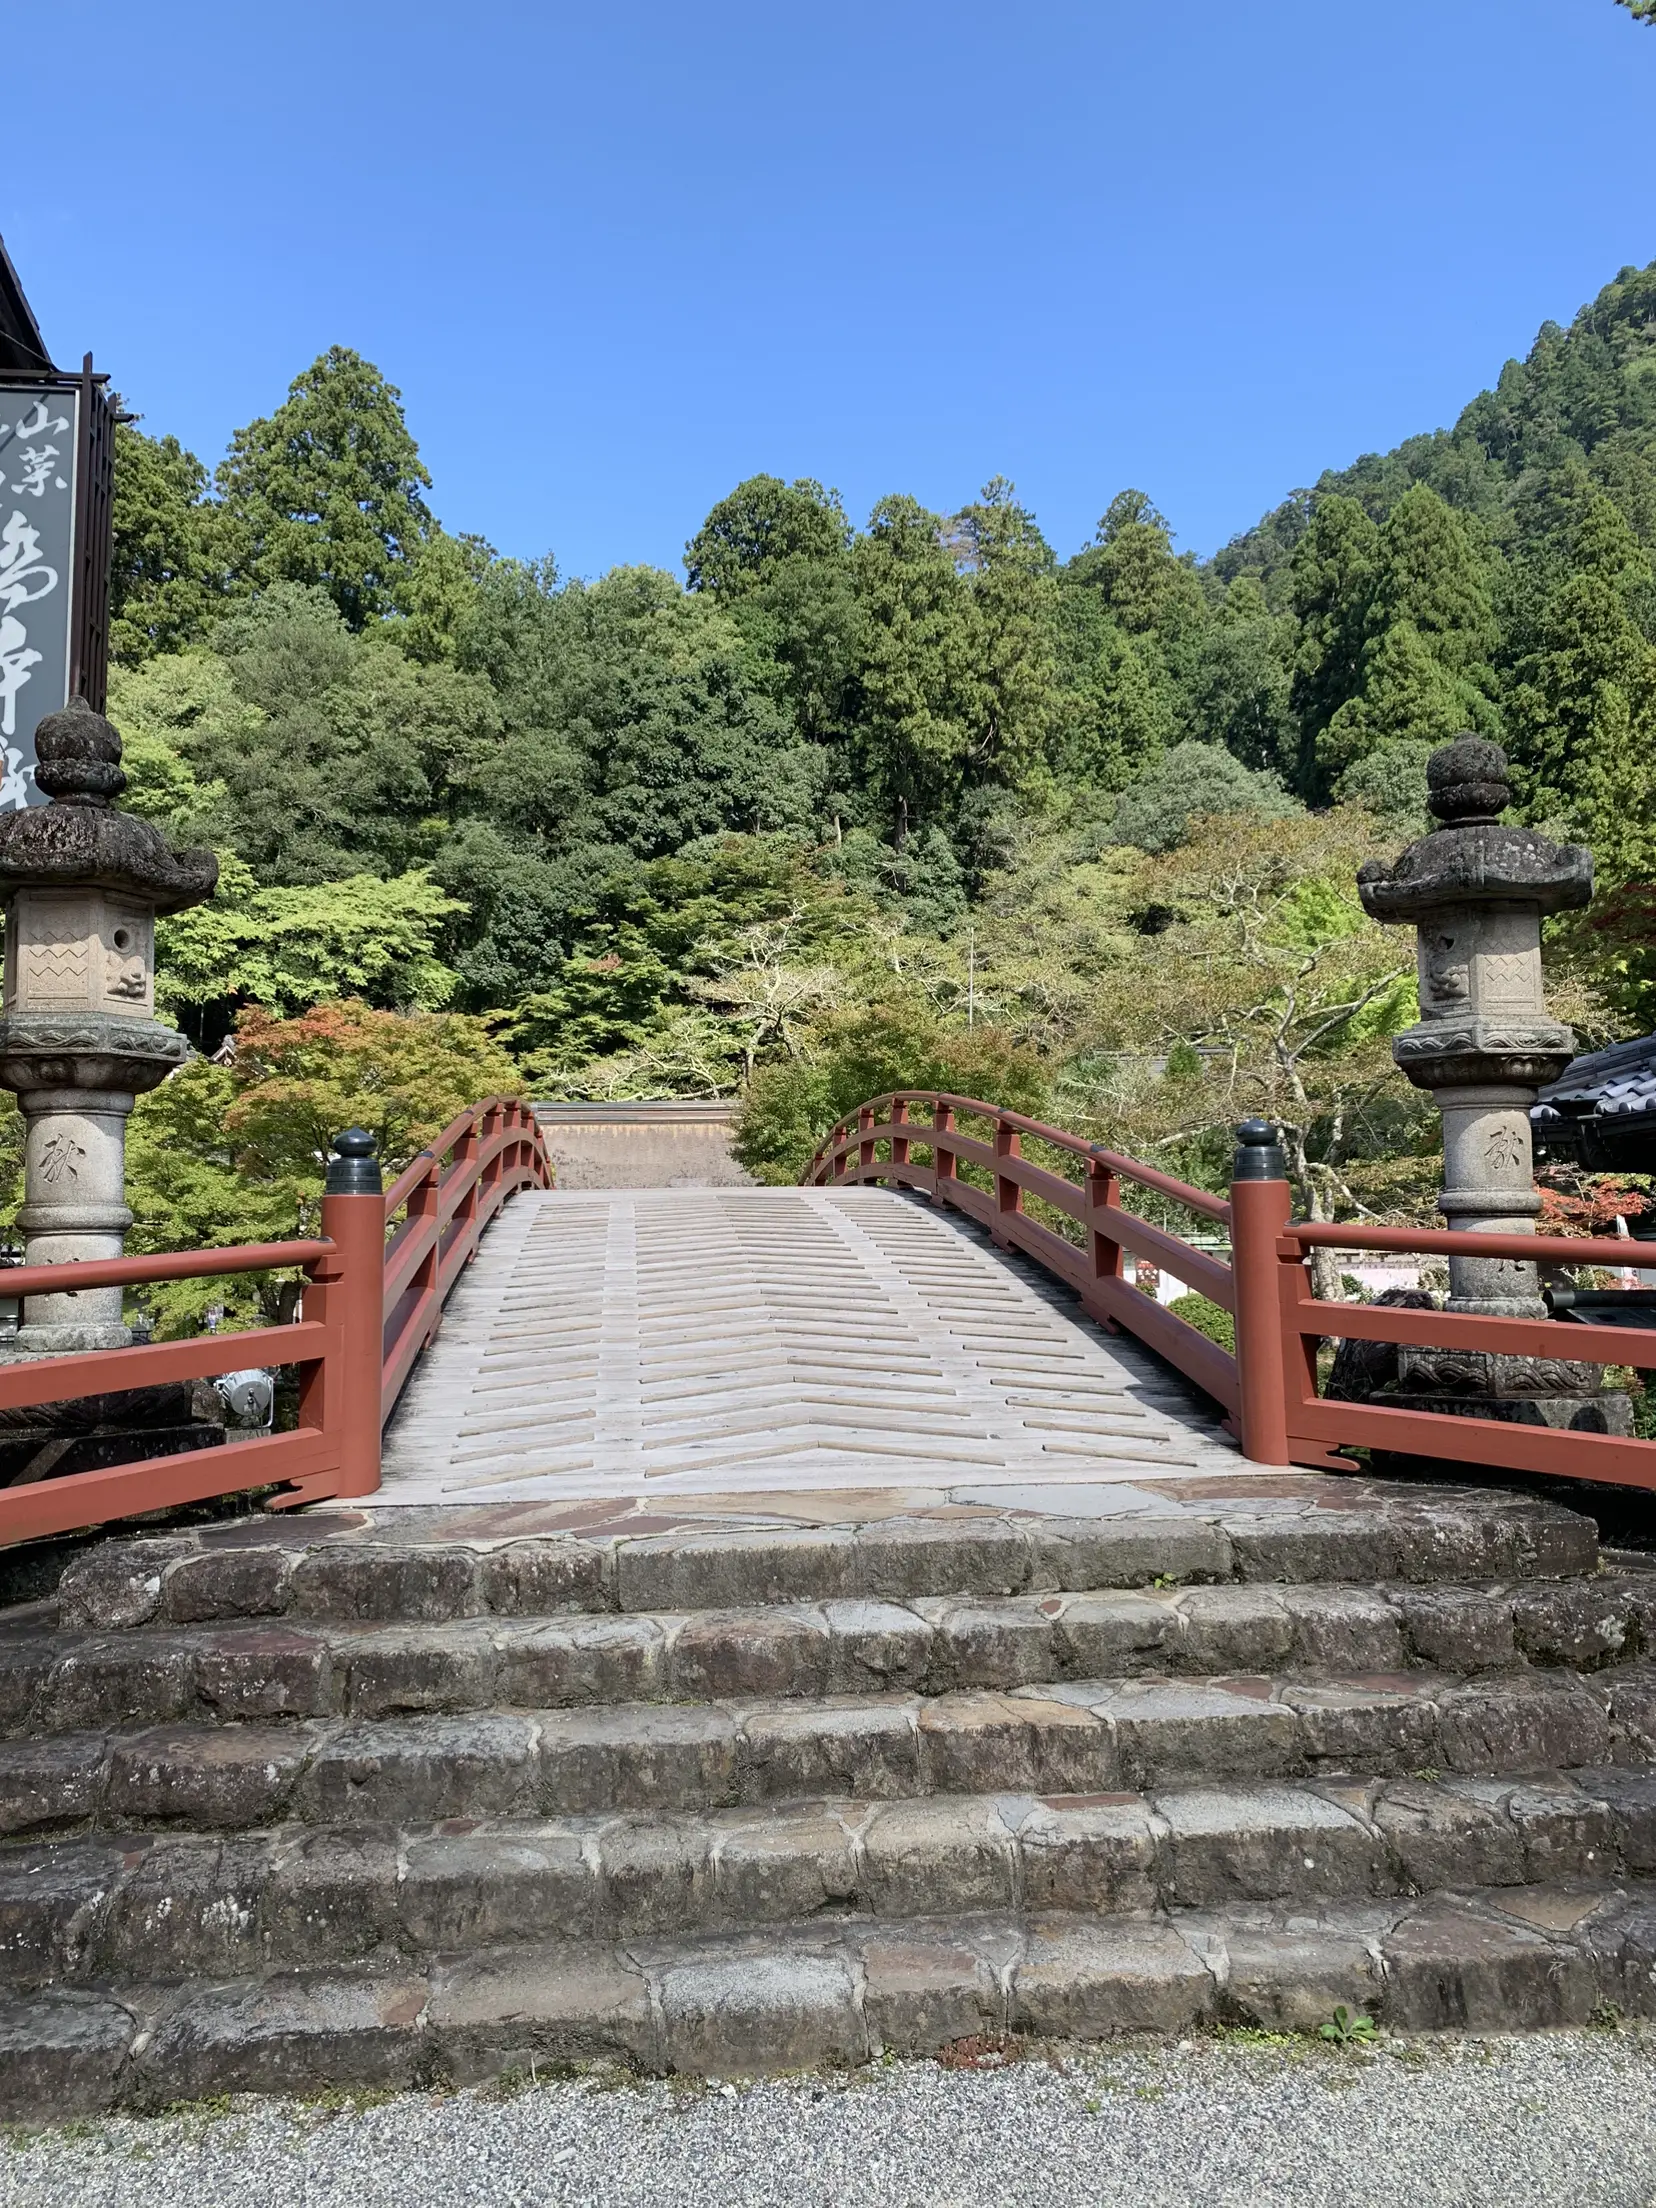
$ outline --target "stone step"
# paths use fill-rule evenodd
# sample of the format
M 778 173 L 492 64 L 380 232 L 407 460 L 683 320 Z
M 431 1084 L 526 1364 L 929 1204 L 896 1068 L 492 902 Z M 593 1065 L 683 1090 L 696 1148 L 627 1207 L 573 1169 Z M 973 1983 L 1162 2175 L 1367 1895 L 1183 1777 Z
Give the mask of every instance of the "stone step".
M 778 1603 L 1081 1591 L 1172 1583 L 1417 1583 L 1558 1578 L 1595 1571 L 1599 1557 L 1593 1521 L 1558 1506 L 1506 1494 L 1312 1480 L 1295 1475 L 1280 1498 L 1264 1483 L 1224 1482 L 1240 1492 L 1222 1508 L 1187 1503 L 1137 1515 L 1084 1518 L 955 1510 L 817 1526 L 756 1526 L 717 1530 L 455 1539 L 453 1511 L 399 1530 L 396 1511 L 259 1520 L 100 1543 L 71 1557 L 56 1595 L 63 1625 L 104 1630 L 249 1618 L 408 1623 L 579 1612 L 674 1613 Z
M 630 1704 L 534 1712 L 122 1728 L 0 1744 L 0 1835 L 56 1828 L 248 1830 L 292 1819 L 313 1824 L 411 1823 L 461 1816 L 529 1816 L 629 1809 L 697 1810 L 840 1794 L 897 1800 L 937 1793 L 1093 1793 L 1171 1783 L 1339 1775 L 1400 1776 L 1423 1770 L 1485 1776 L 1656 1758 L 1656 1665 L 1632 1662 L 1589 1676 L 1524 1669 L 1462 1678 L 1426 1671 L 1315 1680 L 1242 1675 L 1183 1681 L 1112 1678 L 933 1696 L 893 1694 L 661 1706 Z
M 103 1632 L 0 1631 L 0 1738 L 28 1738 L 104 1725 L 554 1709 L 626 1702 L 681 1703 L 726 1697 L 811 1698 L 902 1689 L 927 1695 L 1109 1677 L 1200 1677 L 1232 1672 L 1393 1673 L 1419 1667 L 1463 1673 L 1528 1664 L 1591 1670 L 1656 1651 L 1656 1572 L 1476 1585 L 1233 1584 L 994 1597 L 920 1596 L 903 1603 L 868 1597 L 740 1610 L 545 1618 L 495 1618 L 388 1626 L 275 1621 Z
M 738 2075 L 937 2051 L 970 2036 L 1102 2039 L 1125 2033 L 1175 2034 L 1222 2021 L 1313 2031 L 1339 2007 L 1404 2032 L 1455 2026 L 1494 2032 L 1582 2024 L 1608 2009 L 1639 2016 L 1656 2010 L 1656 1891 L 1638 1881 L 1207 1911 L 1183 1910 L 1099 1921 L 1067 1914 L 988 1913 L 889 1921 L 847 1918 L 692 1939 L 505 1945 L 377 1969 L 267 1974 L 181 1986 L 125 1981 L 86 1990 L 55 1988 L 0 2003 L 0 2116 L 32 2122 L 223 2095 L 472 2081 L 537 2065 L 611 2061 L 642 2072 Z
M 845 1913 L 885 1919 L 974 1911 L 1067 1911 L 1105 1918 L 1150 1910 L 1401 1897 L 1432 1889 L 1607 1881 L 1656 1873 L 1656 1772 L 1614 1768 L 1525 1778 L 1190 1786 L 1092 1796 L 944 1796 L 888 1803 L 835 1797 L 789 1809 L 737 1809 L 690 1816 L 604 1815 L 538 1820 L 454 1820 L 422 1828 L 290 1827 L 228 1838 L 143 1833 L 15 1843 L 0 1848 L 0 1982 L 23 1988 L 128 1977 L 157 1981 L 246 1977 L 272 1967 L 380 1966 L 512 1940 L 584 1942 L 733 1931 Z

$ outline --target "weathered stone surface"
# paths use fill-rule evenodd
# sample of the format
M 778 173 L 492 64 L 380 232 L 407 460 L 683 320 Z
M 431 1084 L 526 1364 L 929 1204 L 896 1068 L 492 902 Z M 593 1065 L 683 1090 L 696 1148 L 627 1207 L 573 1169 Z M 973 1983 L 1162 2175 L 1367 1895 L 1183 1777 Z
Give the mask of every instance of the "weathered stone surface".
M 1512 1597 L 1498 1589 L 1436 1585 L 1418 1589 L 1400 1590 L 1396 1598 L 1409 1651 L 1414 1660 L 1455 1672 L 1468 1672 L 1511 1665 L 1516 1659 Z
M 1577 1671 L 1590 1671 L 1615 1660 L 1626 1650 L 1632 1629 L 1630 1607 L 1623 1590 L 1602 1580 L 1529 1584 L 1518 1591 L 1513 1604 L 1514 1630 L 1518 1648 L 1532 1663 L 1567 1666 Z
M 1238 1579 L 1256 1582 L 1327 1582 L 1387 1580 L 1396 1576 L 1399 1513 L 1355 1508 L 1286 1518 L 1226 1519 Z
M 861 1944 L 864 2014 L 873 2052 L 884 2049 L 913 2054 L 932 2053 L 956 2041 L 1005 2028 L 1004 2006 L 992 1972 L 972 1946 L 940 1930 L 927 1937 L 927 1928 L 916 1927 L 865 1937 Z
M 519 1707 L 548 1709 L 664 1698 L 668 1690 L 665 1634 L 654 1618 L 600 1616 L 504 1630 L 497 1634 L 496 1684 L 502 1702 Z
M 283 1814 L 314 1740 L 308 1727 L 201 1727 L 175 1726 L 119 1737 L 112 1745 L 106 1794 L 107 1814 L 117 1824 L 181 1824 L 200 1829 L 241 1829 L 273 1823 Z
M 109 1742 L 100 1734 L 83 1734 L 0 1744 L 0 1836 L 83 1822 L 93 1817 L 101 1801 L 109 1757 Z
M 1523 1845 L 1526 1880 L 1537 1883 L 1601 1879 L 1617 1875 L 1620 1869 L 1617 1829 L 1609 1807 L 1574 1784 L 1536 1781 L 1515 1787 L 1506 1801 L 1506 1812 Z
M 1331 1773 L 1399 1774 L 1436 1762 L 1438 1755 L 1436 1712 L 1431 1698 L 1432 1682 L 1404 1674 L 1367 1681 L 1284 1686 L 1281 1697 L 1297 1716 L 1305 1761 L 1312 1770 Z
M 55 1668 L 43 1704 L 43 1714 L 52 1731 L 75 1731 L 113 1722 L 131 1725 L 162 1722 L 191 1715 L 195 1698 L 190 1649 L 180 1639 L 160 1633 L 116 1633 L 70 1641 Z
M 830 1669 L 830 1644 L 827 1624 L 820 1614 L 794 1607 L 746 1612 L 704 1612 L 688 1618 L 675 1631 L 667 1669 L 675 1699 L 814 1695 L 826 1691 Z
M 1048 1519 L 1035 1529 L 1035 1586 L 1072 1590 L 1145 1587 L 1156 1578 L 1185 1583 L 1224 1580 L 1233 1576 L 1234 1561 L 1229 1537 L 1218 1525 L 1189 1518 L 1113 1521 Z
M 0 1981 L 26 1987 L 54 1979 L 77 1979 L 98 1948 L 112 1896 L 129 1866 L 131 1853 L 100 1839 L 18 1847 L 0 1854 Z
M 829 1907 L 850 1902 L 860 1894 L 858 1861 L 846 1820 L 814 1805 L 781 1806 L 762 1814 L 725 1815 L 714 1823 L 715 1914 L 719 1924 L 729 1926 L 810 1918 Z
M 484 1609 L 477 1555 L 461 1547 L 365 1545 L 314 1548 L 299 1560 L 292 1575 L 290 1607 L 294 1614 L 312 1618 L 407 1624 L 472 1616 Z
M 1148 1909 L 1157 1902 L 1158 1824 L 1141 1795 L 1055 1796 L 1026 1805 L 1003 1804 L 1002 1815 L 1015 1820 L 1025 1905 L 1033 1910 L 1096 1913 Z
M 1341 2006 L 1354 2016 L 1371 2012 L 1380 1996 L 1380 1970 L 1367 1941 L 1335 1932 L 1286 1929 L 1224 1929 L 1222 1936 L 1227 1967 L 1222 2007 L 1241 2021 L 1272 2031 L 1317 2032 Z
M 974 1603 L 944 1603 L 934 1617 L 936 1640 L 935 1660 L 940 1673 L 961 1688 L 1008 1687 L 1050 1679 L 1054 1666 L 1053 1621 L 1035 1604 L 1023 1601 L 985 1601 Z
M 1619 1762 L 1645 1762 L 1656 1760 L 1656 1664 L 1641 1663 L 1624 1667 L 1609 1675 L 1608 1696 L 1614 1759 Z M 1585 1754 L 1577 1760 L 1589 1762 L 1595 1759 Z
M 704 1823 L 689 1818 L 677 1820 L 616 1820 L 605 1825 L 597 1844 L 607 1928 L 617 1937 L 629 1938 L 702 1925 L 710 1915 L 714 1883 L 712 1836 Z
M 115 1975 L 160 1979 L 237 1976 L 258 1970 L 265 1959 L 260 1932 L 260 1908 L 270 1873 L 271 1845 L 267 1838 L 238 1835 L 223 1842 L 190 1836 L 157 1838 L 139 1854 L 111 1898 L 104 1925 L 104 1959 Z
M 1577 1782 L 1591 1798 L 1605 1803 L 1614 1820 L 1618 1851 L 1629 1873 L 1646 1876 L 1656 1872 L 1656 1771 L 1646 1768 L 1612 1768 L 1577 1772 Z
M 1109 1732 L 1087 1709 L 1035 1689 L 1004 1696 L 981 1692 L 945 1696 L 921 1705 L 919 1735 L 927 1786 L 933 1791 L 964 1794 L 1014 1791 L 1034 1793 L 1086 1793 L 1111 1789 L 1117 1782 L 1117 1762 Z
M 1182 1684 L 1122 1682 L 1100 1706 L 1114 1734 L 1121 1778 L 1141 1787 L 1184 1778 L 1267 1777 L 1291 1773 L 1299 1767 L 1301 1752 L 1298 1721 L 1292 1709 L 1270 1699 L 1269 1682 L 1260 1679 Z
M 456 1820 L 459 1829 L 440 1829 L 407 1841 L 395 1894 L 395 1911 L 405 1934 L 418 1948 L 457 1951 L 520 1940 L 591 1939 L 600 1931 L 601 1897 L 597 1869 L 580 1832 L 533 1825 L 468 1828 L 470 1820 Z
M 1234 1898 L 1261 1900 L 1292 1896 L 1350 1896 L 1384 1891 L 1388 1882 L 1381 1843 L 1358 1819 L 1313 1792 L 1278 1786 L 1157 1790 L 1153 1806 L 1168 1828 L 1169 1898 L 1180 1905 L 1211 1908 Z
M 1420 1890 L 1516 1884 L 1524 1877 L 1524 1845 L 1500 1802 L 1490 1803 L 1456 1787 L 1401 1779 L 1386 1784 L 1372 1812 L 1406 1883 Z
M 893 1599 L 930 1595 L 1010 1595 L 1032 1584 L 1035 1559 L 1029 1540 L 1004 1522 L 967 1519 L 946 1521 L 897 1518 L 861 1527 L 856 1535 L 853 1586 L 843 1591 Z
M 695 1807 L 732 1802 L 737 1792 L 737 1726 L 724 1710 L 689 1708 L 610 1709 L 549 1712 L 540 1722 L 538 1799 L 542 1811 L 552 1814 L 607 1810 Z
M 1470 1774 L 1534 1771 L 1609 1761 L 1610 1730 L 1603 1702 L 1574 1680 L 1539 1674 L 1519 1674 L 1448 1689 L 1438 1695 L 1440 1743 L 1446 1769 Z
M 1385 2006 L 1387 2021 L 1404 2030 L 1460 2029 L 1507 2031 L 1584 2023 L 1596 2002 L 1592 1974 L 1582 1957 L 1519 1925 L 1439 1905 L 1427 1905 L 1396 1927 L 1381 1943 L 1387 1983 Z
M 422 1712 L 458 1712 L 485 1709 L 494 1695 L 497 1653 L 488 1628 L 480 1623 L 471 1627 L 449 1626 L 438 1639 L 427 1627 L 389 1628 L 336 1643 L 336 1659 L 344 1676 L 343 1705 L 354 1717 L 368 1719 Z M 515 1703 L 520 1697 L 507 1693 L 502 1699 Z
M 425 1981 L 416 1975 L 392 1973 L 367 1979 L 300 1974 L 189 1990 L 171 2012 L 161 2017 L 134 2060 L 138 2079 L 153 2080 L 156 2099 L 205 2099 L 229 2092 L 294 2092 L 349 2084 L 408 2085 L 416 2077 L 423 2043 L 419 2026 L 426 1999 Z
M 48 1684 L 58 1659 L 55 1644 L 44 1638 L 31 1641 L 0 1642 L 0 1738 L 38 1736 Z
M 0 2119 L 37 2124 L 56 2123 L 104 2112 L 115 2103 L 119 2081 L 137 2025 L 132 2013 L 113 2001 L 66 1991 L 42 1992 L 25 2001 L 0 2002 Z
M 1016 1856 L 1010 1833 L 992 1800 L 945 1798 L 878 1805 L 861 1833 L 869 1900 L 881 1916 L 936 1916 L 955 1912 L 1010 1907 L 1016 1897 Z
M 746 1716 L 743 1725 L 743 1789 L 746 1800 L 831 1794 L 888 1798 L 909 1795 L 921 1790 L 921 1765 L 917 1721 L 920 1707 L 909 1699 L 873 1698 L 857 1701 L 838 1699 L 794 1709 L 762 1710 Z
M 658 1976 L 666 2062 L 673 2070 L 719 2074 L 765 2074 L 833 2061 L 854 2062 L 867 2057 L 867 2037 L 847 1962 L 837 1956 L 762 1952 L 723 1956 L 715 1954 L 663 1965 Z
M 227 1546 L 206 1549 L 169 1567 L 162 1583 L 161 1615 L 175 1622 L 211 1622 L 233 1618 L 281 1615 L 288 1607 L 291 1576 L 297 1559 L 293 1551 L 277 1546 Z
M 64 1627 L 125 1628 L 146 1623 L 160 1612 L 164 1574 L 168 1565 L 195 1552 L 197 1544 L 193 1535 L 106 1542 L 86 1550 L 71 1560 L 58 1583 L 59 1621 Z
M 266 1961 L 275 1964 L 349 1963 L 391 1946 L 397 1938 L 401 1897 L 397 1837 L 388 1827 L 290 1829 L 274 1841 L 273 1862 L 260 1909 Z
M 1406 1661 L 1398 1612 L 1383 1596 L 1373 1590 L 1320 1586 L 1282 1588 L 1279 1599 L 1292 1625 L 1294 1663 L 1344 1674 L 1389 1673 L 1401 1670 Z
M 1184 2029 L 1212 2010 L 1215 1992 L 1211 1975 L 1176 1932 L 1161 1926 L 1134 1923 L 1098 1926 L 1083 1921 L 1055 1919 L 1036 1922 L 1013 1976 L 1012 2021 L 1014 2027 L 1050 2036 L 1099 2037 L 1134 2031 L 1172 2032 Z
M 335 1669 L 329 1646 L 324 1637 L 278 1626 L 224 1629 L 191 1645 L 195 1697 L 220 1721 L 321 1716 L 335 1708 Z
M 410 1718 L 345 1727 L 316 1747 L 296 1797 L 300 1814 L 312 1822 L 416 1822 L 462 1815 L 528 1813 L 536 1806 L 536 1731 L 528 1720 L 500 1713 L 475 1716 Z
M 1292 1616 L 1270 1591 L 1253 1587 L 1214 1587 L 1189 1591 L 1178 1604 L 1184 1625 L 1183 1670 L 1204 1674 L 1273 1672 L 1288 1660 L 1295 1638 Z
M 674 1612 L 711 1608 L 739 1609 L 757 1604 L 818 1601 L 857 1592 L 885 1593 L 885 1588 L 854 1585 L 855 1536 L 840 1529 L 760 1529 L 693 1537 L 676 1536 L 624 1542 L 617 1555 L 617 1585 L 620 1608 L 627 1611 Z
M 427 2016 L 428 2032 L 445 2070 L 462 2083 L 511 2069 L 528 2070 L 532 2062 L 593 2061 L 606 2058 L 653 2068 L 660 2067 L 647 1983 L 641 1971 L 608 1948 L 585 1948 L 556 1943 L 546 1948 L 518 1947 L 480 1953 L 434 1967 Z
M 1143 1671 L 1185 1669 L 1185 1625 L 1176 1601 L 1172 1596 L 1120 1591 L 1077 1594 L 1054 1602 L 1053 1638 L 1057 1673 L 1065 1677 L 1094 1678 L 1128 1675 Z
M 835 1694 L 880 1693 L 918 1689 L 925 1682 L 932 1663 L 933 1629 L 911 1608 L 873 1598 L 852 1598 L 825 1604 L 821 1610 L 830 1635 L 828 1691 Z
M 479 1564 L 479 1581 L 484 1602 L 489 1611 L 508 1616 L 538 1616 L 570 1611 L 598 1611 L 613 1608 L 613 1551 L 604 1546 L 567 1539 L 513 1542 L 484 1555 Z

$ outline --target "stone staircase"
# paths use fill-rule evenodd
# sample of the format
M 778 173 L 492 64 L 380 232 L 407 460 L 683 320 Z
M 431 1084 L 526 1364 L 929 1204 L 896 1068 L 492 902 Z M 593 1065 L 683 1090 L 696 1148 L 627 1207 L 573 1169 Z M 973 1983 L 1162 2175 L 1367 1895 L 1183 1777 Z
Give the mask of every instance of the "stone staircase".
M 96 1544 L 72 1556 L 55 1595 L 0 1614 L 0 2112 L 24 2120 L 254 2090 L 475 2079 L 513 2068 L 609 2057 L 648 2070 L 736 2073 L 931 2050 L 972 2035 L 1178 2032 L 1218 2020 L 1307 2029 L 1343 2006 L 1405 2029 L 1576 2024 L 1605 2009 L 1656 2014 L 1656 1690 L 1656 1571 L 1634 1555 L 1602 1559 L 1590 1520 L 1537 1500 L 1308 1476 L 1207 1481 L 1109 1518 L 940 1509 L 886 1517 L 535 1532 L 535 1512 L 340 1510 Z

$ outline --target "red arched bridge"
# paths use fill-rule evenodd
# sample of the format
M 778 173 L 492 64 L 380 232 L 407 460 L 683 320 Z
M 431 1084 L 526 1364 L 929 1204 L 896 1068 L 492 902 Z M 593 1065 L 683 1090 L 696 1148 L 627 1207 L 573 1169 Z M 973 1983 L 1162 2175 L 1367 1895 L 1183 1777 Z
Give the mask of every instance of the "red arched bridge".
M 460 1115 L 387 1189 L 360 1133 L 339 1138 L 315 1239 L 10 1271 L 12 1296 L 299 1268 L 306 1284 L 294 1323 L 0 1367 L 0 1411 L 265 1367 L 297 1373 L 296 1415 L 285 1431 L 0 1490 L 0 1544 L 259 1489 L 278 1509 L 338 1496 L 427 1505 L 704 1490 L 857 1489 L 900 1482 L 1048 1487 L 1197 1478 L 1291 1465 L 1326 1469 L 1355 1446 L 1453 1463 L 1656 1488 L 1656 1443 L 1324 1398 L 1317 1351 L 1330 1338 L 1557 1357 L 1556 1324 L 1316 1300 L 1307 1260 L 1313 1248 L 1625 1265 L 1616 1242 L 1295 1223 L 1280 1157 L 1263 1122 L 1246 1126 L 1228 1201 L 1031 1118 L 968 1097 L 917 1091 L 874 1099 L 831 1132 L 798 1189 L 558 1191 L 530 1108 L 496 1097 Z M 1163 1270 L 1233 1317 L 1234 1352 L 1135 1286 L 1126 1261 Z M 1604 1365 L 1656 1367 L 1656 1334 L 1572 1324 L 1567 1356 Z

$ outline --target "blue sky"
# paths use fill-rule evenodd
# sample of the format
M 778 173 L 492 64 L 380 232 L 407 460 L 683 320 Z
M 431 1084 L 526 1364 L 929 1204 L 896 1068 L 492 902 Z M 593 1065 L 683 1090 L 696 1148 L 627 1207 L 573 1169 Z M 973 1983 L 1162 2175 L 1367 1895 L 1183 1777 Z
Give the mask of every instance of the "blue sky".
M 401 386 L 444 522 L 580 575 L 629 559 L 674 566 L 706 508 L 746 473 L 812 474 L 840 488 L 854 517 L 895 488 L 949 510 L 996 472 L 1012 476 L 1062 554 L 1077 547 L 1117 488 L 1148 489 L 1185 545 L 1207 553 L 1298 483 L 1453 415 L 1550 316 L 1563 321 L 1623 264 L 1656 258 L 1650 163 L 1656 36 L 1606 0 L 1392 0 L 1392 5 L 1074 0 L 714 0 L 571 6 L 560 0 L 253 0 L 46 1 L 77 112 L 0 180 L 0 224 L 57 358 L 92 348 L 145 418 L 215 462 L 233 426 L 278 404 L 291 377 L 330 342 L 356 346 Z

